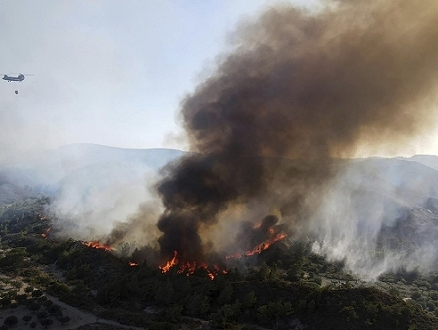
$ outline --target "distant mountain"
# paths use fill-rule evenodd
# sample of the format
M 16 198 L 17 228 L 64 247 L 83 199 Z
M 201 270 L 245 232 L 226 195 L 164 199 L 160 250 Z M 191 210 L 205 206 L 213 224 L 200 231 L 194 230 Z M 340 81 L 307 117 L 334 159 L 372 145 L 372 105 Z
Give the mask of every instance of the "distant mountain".
M 18 163 L 0 168 L 0 178 L 2 183 L 0 200 L 6 200 L 10 201 L 27 195 L 31 190 L 23 188 L 27 186 L 37 191 L 49 193 L 69 192 L 69 196 L 85 194 L 78 189 L 86 189 L 87 197 L 96 192 L 100 194 L 106 190 L 115 189 L 123 189 L 135 186 L 139 187 L 146 186 L 146 176 L 150 177 L 169 162 L 175 160 L 184 155 L 185 151 L 170 149 L 127 149 L 91 144 L 74 144 L 61 147 L 41 154 L 38 160 Z M 392 209 L 419 207 L 438 199 L 438 156 L 424 155 L 417 155 L 410 158 L 374 158 L 358 159 L 340 162 L 340 168 L 342 185 L 350 190 L 352 200 L 359 200 L 358 204 L 364 205 L 363 201 L 367 201 L 366 206 L 385 201 L 385 207 Z
M 38 196 L 27 187 L 22 187 L 10 181 L 4 176 L 0 174 L 0 206 L 13 203 L 17 201 L 21 201 L 33 197 Z
M 438 198 L 438 170 L 429 165 L 434 163 L 434 158 L 438 160 L 436 156 L 416 156 L 407 159 L 393 158 L 377 158 L 359 159 L 345 165 L 345 170 L 341 171 L 345 184 L 356 190 L 366 191 L 375 195 L 383 196 L 392 200 L 397 203 L 407 207 L 422 206 L 427 199 L 432 198 Z
M 415 155 L 410 158 L 406 158 L 406 160 L 408 160 L 416 162 L 421 163 L 430 167 L 436 170 L 438 170 L 438 156 L 432 155 Z
M 138 167 L 140 166 L 156 172 L 167 163 L 180 157 L 184 152 L 179 150 L 169 149 L 127 149 L 91 144 L 74 144 L 64 146 L 41 154 L 38 160 L 34 161 L 11 164 L 1 169 L 1 173 L 15 183 L 21 185 L 39 186 L 43 190 L 56 190 L 59 186 L 61 182 L 67 178 L 75 175 L 74 173 L 87 171 L 87 168 L 93 168 L 95 172 L 99 168 L 104 169 L 110 167 L 117 167 L 127 169 L 133 166 Z

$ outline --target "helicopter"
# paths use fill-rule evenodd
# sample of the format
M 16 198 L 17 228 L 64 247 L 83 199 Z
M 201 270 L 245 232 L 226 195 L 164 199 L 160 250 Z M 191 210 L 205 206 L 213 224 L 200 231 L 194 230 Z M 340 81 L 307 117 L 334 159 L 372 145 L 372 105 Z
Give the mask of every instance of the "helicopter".
M 6 74 L 4 74 L 2 79 L 7 81 L 10 82 L 22 82 L 25 78 L 25 74 L 19 73 L 18 76 L 14 76 Z M 19 93 L 18 90 L 15 90 L 15 94 L 17 95 Z M 34 76 L 31 74 L 26 74 L 26 76 Z
M 20 73 L 18 76 L 9 76 L 6 74 L 5 73 L 2 79 L 8 81 L 8 82 L 15 81 L 21 82 L 22 81 L 25 79 L 25 75 Z M 29 76 L 30 76 L 30 74 L 26 74 Z

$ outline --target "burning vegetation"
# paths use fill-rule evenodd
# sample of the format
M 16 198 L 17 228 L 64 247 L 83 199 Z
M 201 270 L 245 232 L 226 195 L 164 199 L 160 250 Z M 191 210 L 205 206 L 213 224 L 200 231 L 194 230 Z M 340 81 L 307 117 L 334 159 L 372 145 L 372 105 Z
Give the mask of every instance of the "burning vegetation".
M 278 217 L 271 215 L 265 217 L 260 224 L 254 225 L 250 222 L 246 222 L 242 224 L 241 230 L 237 237 L 238 243 L 238 249 L 244 251 L 224 256 L 223 260 L 219 260 L 220 266 L 212 262 L 206 262 L 202 260 L 198 261 L 187 259 L 176 250 L 173 251 L 172 258 L 168 259 L 164 264 L 159 267 L 163 273 L 168 273 L 171 269 L 176 268 L 178 274 L 185 274 L 188 276 L 192 275 L 196 270 L 201 269 L 206 272 L 208 276 L 212 279 L 219 273 L 226 274 L 227 272 L 225 262 L 228 259 L 238 259 L 244 256 L 250 257 L 259 254 L 287 236 L 285 232 L 282 231 L 282 227 L 277 225 Z M 213 258 L 205 258 L 208 260 Z
M 111 246 L 110 244 L 106 243 L 99 243 L 101 242 L 94 240 L 96 241 L 80 242 L 84 245 L 91 248 L 104 250 L 105 251 L 110 251 L 114 250 Z
M 173 253 L 172 257 L 157 266 L 163 274 L 169 273 L 172 269 L 178 274 L 184 274 L 189 277 L 195 273 L 204 274 L 212 280 L 219 274 L 226 274 L 228 269 L 227 260 L 232 259 L 239 259 L 243 257 L 251 257 L 259 254 L 268 249 L 275 243 L 283 239 L 288 236 L 283 230 L 282 226 L 277 225 L 278 221 L 277 217 L 271 215 L 266 217 L 258 224 L 254 225 L 248 222 L 243 223 L 240 232 L 238 233 L 239 247 L 238 249 L 243 251 L 229 255 L 225 255 L 206 258 L 207 261 L 185 259 L 183 255 L 176 250 Z M 148 257 L 142 255 L 137 249 L 137 253 L 133 253 L 133 259 L 128 262 L 129 266 L 134 267 L 138 266 L 147 259 L 160 260 L 156 250 L 149 251 Z M 78 241 L 83 245 L 91 248 L 103 250 L 109 252 L 117 250 L 108 242 L 104 244 L 96 239 L 91 241 Z
M 49 236 L 51 229 L 50 227 L 46 229 L 45 232 L 41 233 L 41 235 L 43 238 L 47 238 Z
M 248 250 L 243 253 L 238 253 L 231 255 L 226 256 L 226 259 L 236 258 L 240 258 L 245 255 L 246 256 L 252 256 L 258 254 L 259 254 L 263 251 L 266 250 L 275 243 L 285 238 L 287 235 L 283 233 L 279 233 L 274 235 L 268 241 L 264 242 L 261 243 L 254 248 L 250 250 Z
M 281 230 L 284 229 L 280 226 L 276 226 L 278 218 L 272 215 L 265 217 L 260 224 L 253 225 L 251 222 L 242 223 L 240 232 L 237 237 L 237 239 L 240 249 L 244 251 L 230 255 L 226 255 L 226 259 L 241 258 L 244 256 L 252 256 L 258 254 L 267 249 L 275 243 L 287 237 L 286 233 Z
M 178 268 L 177 273 L 180 274 L 185 274 L 188 276 L 193 275 L 196 271 L 200 269 L 204 270 L 209 278 L 213 280 L 218 273 L 226 274 L 228 272 L 216 265 L 210 268 L 206 263 L 200 262 L 202 263 L 192 262 L 180 262 L 178 252 L 174 250 L 174 254 L 173 258 L 167 261 L 165 265 L 159 267 L 163 273 L 168 273 L 172 268 L 176 267 Z

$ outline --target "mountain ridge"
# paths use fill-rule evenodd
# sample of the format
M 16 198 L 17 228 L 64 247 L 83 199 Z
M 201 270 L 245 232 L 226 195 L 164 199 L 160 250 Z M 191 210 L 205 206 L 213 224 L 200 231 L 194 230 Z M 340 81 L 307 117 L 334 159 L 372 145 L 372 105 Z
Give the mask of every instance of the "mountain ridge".
M 131 181 L 143 180 L 142 173 L 158 174 L 160 169 L 170 162 L 178 159 L 188 153 L 182 150 L 163 148 L 133 149 L 108 146 L 89 143 L 68 144 L 42 153 L 37 161 L 22 162 L 1 167 L 0 172 L 1 178 L 9 183 L 8 189 L 0 187 L 0 198 L 11 200 L 11 191 L 15 189 L 17 193 L 26 186 L 31 187 L 36 191 L 51 194 L 59 190 L 65 182 L 73 182 L 81 178 L 96 177 L 116 178 L 123 180 L 123 176 L 129 176 Z M 416 199 L 420 194 L 423 201 L 423 195 L 431 195 L 427 198 L 438 198 L 438 193 L 434 187 L 438 186 L 438 156 L 432 155 L 415 155 L 408 158 L 403 157 L 385 158 L 360 158 L 346 161 L 348 175 L 347 184 L 359 186 L 363 189 L 372 191 L 376 185 L 380 185 L 379 193 L 383 193 L 388 189 L 392 193 L 399 193 L 403 204 Z M 19 195 L 24 196 L 26 191 L 21 191 Z

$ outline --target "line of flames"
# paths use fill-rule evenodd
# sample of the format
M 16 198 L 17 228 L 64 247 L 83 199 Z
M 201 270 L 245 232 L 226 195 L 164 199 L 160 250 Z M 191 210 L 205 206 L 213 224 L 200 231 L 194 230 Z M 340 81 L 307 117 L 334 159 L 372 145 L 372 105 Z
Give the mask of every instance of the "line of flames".
M 216 265 L 212 266 L 212 270 L 205 262 L 197 263 L 196 261 L 190 262 L 186 262 L 180 265 L 178 257 L 178 252 L 174 251 L 174 256 L 163 265 L 159 267 L 163 274 L 169 272 L 174 267 L 179 265 L 178 274 L 182 274 L 184 273 L 188 276 L 192 275 L 197 269 L 204 269 L 211 280 L 213 280 L 218 273 L 226 274 L 227 270 L 222 270 Z M 243 253 L 238 253 L 226 256 L 225 259 L 240 258 L 244 256 L 250 256 L 258 254 L 272 246 L 272 244 L 285 238 L 286 234 L 282 233 L 278 233 L 268 240 L 258 245 L 254 248 Z M 95 240 L 96 241 L 80 242 L 85 246 L 97 249 L 101 249 L 107 251 L 112 251 L 113 249 L 109 244 L 101 243 Z M 131 261 L 127 264 L 132 267 L 140 265 L 136 262 Z M 49 227 L 45 233 L 41 234 L 41 236 L 46 237 L 50 231 Z
M 212 270 L 207 264 L 202 262 L 200 263 L 194 262 L 186 262 L 180 265 L 177 271 L 178 274 L 182 274 L 184 273 L 188 276 L 192 275 L 197 269 L 204 269 L 209 277 L 212 281 L 218 273 L 226 274 L 227 272 L 226 270 L 222 270 L 216 265 L 212 266 L 213 268 Z M 174 250 L 174 255 L 172 259 L 168 260 L 165 265 L 159 267 L 163 274 L 169 272 L 171 268 L 176 267 L 179 263 L 178 256 L 178 252 Z
M 226 256 L 225 258 L 228 259 L 237 258 L 241 258 L 244 256 L 252 256 L 256 254 L 260 254 L 262 251 L 267 250 L 270 246 L 279 241 L 283 239 L 287 236 L 285 233 L 279 233 L 275 235 L 275 236 L 268 240 L 258 245 L 254 248 L 243 253 L 238 253 L 231 255 Z
M 80 242 L 85 246 L 97 249 L 101 249 L 106 251 L 110 251 L 114 250 L 109 244 L 101 243 L 98 241 L 89 241 L 87 242 Z

